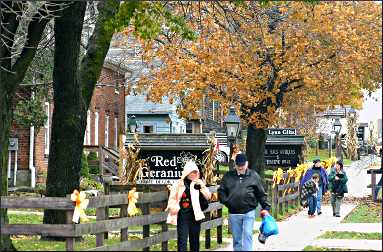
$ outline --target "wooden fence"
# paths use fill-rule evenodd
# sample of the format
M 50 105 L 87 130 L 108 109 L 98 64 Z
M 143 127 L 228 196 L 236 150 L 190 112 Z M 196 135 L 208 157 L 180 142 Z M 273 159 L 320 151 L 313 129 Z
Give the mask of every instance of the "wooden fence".
M 273 187 L 273 179 L 265 179 L 265 189 L 268 195 L 269 202 L 271 203 L 271 212 L 274 218 L 277 219 L 278 215 L 282 215 L 288 212 L 289 206 L 298 207 L 300 206 L 300 197 L 299 190 L 300 180 L 296 182 L 294 177 L 290 178 L 290 181 L 288 181 L 288 174 L 284 172 L 281 182 Z
M 5 235 L 36 235 L 62 237 L 66 239 L 66 251 L 74 251 L 75 238 L 88 234 L 96 234 L 96 240 L 95 248 L 89 249 L 89 251 L 103 251 L 126 250 L 143 249 L 143 251 L 149 251 L 150 246 L 161 243 L 162 252 L 168 250 L 168 241 L 177 239 L 177 234 L 176 230 L 169 230 L 166 223 L 167 213 L 163 212 L 151 213 L 150 208 L 152 202 L 166 202 L 168 198 L 168 191 L 157 192 L 139 193 L 139 199 L 137 205 L 142 211 L 143 215 L 132 217 L 127 217 L 127 211 L 128 201 L 127 194 L 114 194 L 90 198 L 88 208 L 96 208 L 96 221 L 87 223 L 73 224 L 72 219 L 74 208 L 74 203 L 69 198 L 55 197 L 35 198 L 5 197 L 1 197 L 1 208 L 10 209 L 26 208 L 31 209 L 37 209 L 35 208 L 62 210 L 66 211 L 67 220 L 67 224 L 9 224 L 1 225 L 1 233 Z M 201 226 L 201 231 L 205 230 L 205 248 L 210 248 L 211 242 L 210 230 L 217 227 L 217 243 L 222 243 L 222 227 L 223 223 L 222 212 L 222 205 L 218 202 L 212 202 L 204 212 L 206 217 Z M 115 230 L 120 230 L 120 242 L 112 245 L 105 245 L 105 233 Z M 142 226 L 143 239 L 128 240 L 128 229 L 132 226 Z M 107 207 L 120 208 L 120 216 L 113 218 L 105 215 Z M 150 224 L 161 224 L 161 232 L 154 235 L 150 235 Z M 210 219 L 210 212 L 217 210 L 217 217 Z M 217 191 L 217 186 L 208 188 L 213 192 Z

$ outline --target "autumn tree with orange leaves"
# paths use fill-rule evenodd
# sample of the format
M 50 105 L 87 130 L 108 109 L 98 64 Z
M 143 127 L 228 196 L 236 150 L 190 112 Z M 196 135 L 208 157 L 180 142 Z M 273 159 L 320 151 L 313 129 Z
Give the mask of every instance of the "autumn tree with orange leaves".
M 372 2 L 321 2 L 315 5 L 299 2 L 272 2 L 266 8 L 253 0 L 239 5 L 228 2 L 222 2 L 224 15 L 217 15 L 213 5 L 203 2 L 191 4 L 189 9 L 191 13 L 200 12 L 199 19 L 189 20 L 191 26 L 197 30 L 199 35 L 196 41 L 184 41 L 175 35 L 159 41 L 143 42 L 145 60 L 150 66 L 154 59 L 162 65 L 152 66 L 151 73 L 139 82 L 138 88 L 147 94 L 149 99 L 160 103 L 164 95 L 178 100 L 178 111 L 183 118 L 192 118 L 201 105 L 202 98 L 207 95 L 213 100 L 218 101 L 225 110 L 231 105 L 235 105 L 242 120 L 247 126 L 247 142 L 246 151 L 251 169 L 256 169 L 262 176 L 264 168 L 265 128 L 270 127 L 276 122 L 279 110 L 286 110 L 292 103 L 296 106 L 315 106 L 319 108 L 328 106 L 350 104 L 356 108 L 360 107 L 363 89 L 373 91 L 381 86 L 381 68 L 382 5 Z M 227 16 L 232 17 L 229 23 Z

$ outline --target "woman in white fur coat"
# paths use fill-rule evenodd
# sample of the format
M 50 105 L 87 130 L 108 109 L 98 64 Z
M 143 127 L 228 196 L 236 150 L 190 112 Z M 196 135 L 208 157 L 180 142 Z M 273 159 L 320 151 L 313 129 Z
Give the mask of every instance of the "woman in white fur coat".
M 169 212 L 167 219 L 167 223 L 177 225 L 177 230 L 178 238 L 177 243 L 178 251 L 188 251 L 187 246 L 187 240 L 189 236 L 190 251 L 199 251 L 199 240 L 201 220 L 205 218 L 205 216 L 201 208 L 201 200 L 209 201 L 211 197 L 211 194 L 205 184 L 200 178 L 200 173 L 196 164 L 192 161 L 188 161 L 185 165 L 180 179 L 174 183 L 170 190 L 170 193 L 167 208 L 164 210 Z

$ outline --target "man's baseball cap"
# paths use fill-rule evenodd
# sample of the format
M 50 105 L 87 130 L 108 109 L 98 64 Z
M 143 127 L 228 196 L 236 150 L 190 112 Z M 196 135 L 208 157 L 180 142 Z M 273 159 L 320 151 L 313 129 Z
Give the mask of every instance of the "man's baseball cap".
M 321 161 L 319 160 L 321 159 L 317 158 L 313 160 L 313 162 L 314 164 Z
M 246 155 L 242 153 L 241 153 L 237 154 L 237 155 L 235 159 L 235 164 L 238 166 L 242 166 L 246 164 L 247 160 Z

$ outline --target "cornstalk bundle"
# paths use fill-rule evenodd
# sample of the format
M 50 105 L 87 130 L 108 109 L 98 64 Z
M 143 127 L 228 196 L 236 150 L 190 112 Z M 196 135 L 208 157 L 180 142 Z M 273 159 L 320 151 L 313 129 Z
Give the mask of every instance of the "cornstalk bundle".
M 217 183 L 218 177 L 214 175 L 215 166 L 217 161 L 216 159 L 217 149 L 216 147 L 217 143 L 215 136 L 215 134 L 214 134 L 210 137 L 209 142 L 209 148 L 203 152 L 204 156 L 203 161 L 203 173 L 204 179 L 207 185 L 214 185 Z
M 139 143 L 138 139 L 137 134 L 134 134 L 134 142 L 129 144 L 127 150 L 125 148 L 123 144 L 120 144 L 120 160 L 119 175 L 121 184 L 135 184 L 138 177 L 142 176 L 142 171 L 145 166 L 146 168 L 146 160 L 138 158 L 140 150 L 139 146 L 138 148 Z
M 347 121 L 347 125 L 348 131 L 346 136 L 347 152 L 348 158 L 352 160 L 357 160 L 358 155 L 357 152 L 358 143 L 357 134 L 357 127 L 356 122 L 357 118 L 356 115 L 353 117 L 348 116 Z

